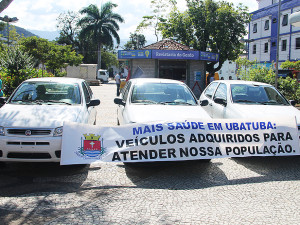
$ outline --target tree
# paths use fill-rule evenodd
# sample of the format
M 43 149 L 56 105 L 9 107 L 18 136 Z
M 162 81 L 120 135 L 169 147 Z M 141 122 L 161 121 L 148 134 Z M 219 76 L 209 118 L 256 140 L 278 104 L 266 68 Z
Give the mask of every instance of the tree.
M 78 28 L 77 24 L 79 20 L 79 16 L 78 13 L 71 11 L 66 12 L 68 13 L 61 13 L 57 19 L 58 22 L 57 27 L 60 32 L 60 35 L 58 39 L 57 37 L 57 42 L 61 44 L 63 44 L 72 45 L 75 50 L 78 45 L 78 37 L 77 37 L 79 30 L 79 26 Z
M 168 21 L 160 24 L 160 28 L 162 31 L 163 37 L 176 37 L 181 43 L 192 47 L 196 50 L 205 51 L 210 51 L 215 53 L 219 53 L 219 64 L 215 69 L 216 62 L 212 62 L 208 63 L 206 69 L 210 74 L 211 76 L 222 67 L 223 63 L 227 60 L 235 61 L 242 52 L 243 45 L 240 41 L 247 33 L 246 26 L 250 21 L 250 16 L 247 12 L 247 8 L 241 4 L 234 8 L 233 4 L 225 1 L 221 1 L 217 2 L 213 0 L 187 0 L 188 9 L 182 13 L 175 8 L 170 14 Z
M 51 42 L 46 39 L 35 37 L 27 37 L 29 38 L 24 38 L 20 40 L 19 44 L 22 48 L 36 59 L 40 63 L 44 66 L 45 64 L 48 69 L 52 70 L 53 73 L 57 73 L 57 70 L 64 68 L 68 65 L 76 65 L 81 64 L 83 56 L 79 55 L 73 50 L 71 45 L 59 45 L 54 42 Z
M 288 60 L 286 61 L 281 64 L 281 68 L 284 69 L 291 69 L 299 71 L 300 69 L 300 63 L 299 59 L 298 61 L 292 61 L 292 62 Z
M 96 5 L 92 4 L 85 8 L 80 11 L 80 13 L 86 15 L 78 21 L 78 25 L 82 28 L 80 32 L 80 36 L 83 37 L 91 35 L 94 42 L 97 43 L 97 51 L 98 55 L 97 66 L 97 71 L 101 66 L 101 50 L 104 45 L 111 47 L 114 45 L 114 38 L 119 45 L 120 41 L 120 38 L 117 32 L 119 28 L 118 22 L 122 23 L 124 21 L 122 17 L 118 14 L 113 12 L 113 9 L 118 5 L 110 2 L 107 2 L 102 5 L 100 10 Z
M 13 0 L 1 0 L 0 3 L 0 13 L 10 5 Z
M 119 64 L 116 54 L 114 54 L 114 53 L 102 50 L 102 56 L 103 58 L 101 67 L 107 69 L 113 66 L 118 66 Z
M 130 41 L 129 41 L 124 45 L 124 49 L 127 50 L 134 50 L 143 48 L 145 46 L 146 40 L 144 35 L 136 33 L 130 33 Z
M 159 38 L 159 24 L 162 23 L 166 22 L 166 13 L 169 9 L 171 4 L 171 7 L 175 7 L 176 3 L 176 0 L 151 0 L 151 8 L 153 8 L 152 13 L 152 15 L 148 15 L 144 16 L 142 21 L 138 26 L 136 30 L 138 32 L 139 32 L 150 27 L 154 29 L 154 34 L 158 42 Z

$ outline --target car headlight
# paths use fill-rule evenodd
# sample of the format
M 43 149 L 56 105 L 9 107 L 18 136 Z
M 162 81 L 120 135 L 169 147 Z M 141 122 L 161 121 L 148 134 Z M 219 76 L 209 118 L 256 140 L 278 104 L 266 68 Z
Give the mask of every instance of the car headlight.
M 5 135 L 4 128 L 5 127 L 0 126 L 0 136 L 4 136 Z
M 63 127 L 58 127 L 56 128 L 55 129 L 53 135 L 54 136 L 62 136 L 63 132 Z

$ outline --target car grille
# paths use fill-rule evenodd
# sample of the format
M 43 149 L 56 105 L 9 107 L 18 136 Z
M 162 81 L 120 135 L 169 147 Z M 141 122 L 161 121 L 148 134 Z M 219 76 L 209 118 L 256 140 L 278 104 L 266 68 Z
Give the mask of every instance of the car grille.
M 21 153 L 11 152 L 13 153 L 8 153 L 7 158 L 22 159 L 51 159 L 51 155 L 48 153 Z
M 17 135 L 26 136 L 26 130 L 27 132 L 30 131 L 31 133 L 32 134 L 28 136 L 32 136 L 36 135 L 40 136 L 45 135 L 49 135 L 51 134 L 51 130 L 45 129 L 7 129 L 7 133 L 13 135 Z

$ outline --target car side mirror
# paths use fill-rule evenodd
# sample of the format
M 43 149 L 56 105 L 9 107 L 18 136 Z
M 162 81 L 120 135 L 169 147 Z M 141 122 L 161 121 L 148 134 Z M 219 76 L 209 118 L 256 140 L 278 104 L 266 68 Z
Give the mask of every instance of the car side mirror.
M 121 105 L 125 106 L 125 102 L 122 102 L 124 101 L 120 98 L 115 98 L 114 101 L 115 104 Z
M 297 105 L 296 104 L 296 101 L 294 100 L 289 100 L 290 104 L 293 106 Z
M 200 105 L 203 106 L 207 106 L 209 104 L 208 100 L 202 100 L 201 102 L 200 100 Z
M 2 105 L 6 103 L 7 98 L 5 97 L 0 97 L 0 104 L 2 104 Z
M 215 98 L 214 101 L 215 103 L 223 105 L 225 108 L 227 105 L 227 101 L 224 99 L 219 98 Z
M 90 101 L 87 105 L 87 107 L 96 106 L 100 105 L 100 100 L 98 99 L 94 99 Z

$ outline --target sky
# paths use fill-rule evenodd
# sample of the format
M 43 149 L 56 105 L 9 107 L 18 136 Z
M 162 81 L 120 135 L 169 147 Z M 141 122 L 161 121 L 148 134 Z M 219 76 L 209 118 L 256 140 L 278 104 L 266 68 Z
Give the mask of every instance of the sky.
M 56 24 L 57 26 L 57 19 L 60 14 L 69 11 L 73 11 L 77 12 L 83 8 L 91 4 L 95 4 L 100 8 L 101 4 L 107 2 L 102 0 L 49 0 L 14 0 L 0 15 L 1 16 L 7 15 L 10 17 L 16 17 L 20 20 L 15 25 L 29 30 L 48 31 L 57 31 Z M 143 16 L 151 14 L 150 0 L 111 0 L 111 2 L 115 3 L 119 6 L 113 10 L 122 16 L 125 22 L 120 24 L 119 37 L 124 40 L 129 38 L 130 33 L 134 32 L 137 26 L 142 20 Z M 235 4 L 242 3 L 248 7 L 250 12 L 257 10 L 258 6 L 256 0 L 226 0 Z M 153 31 L 149 30 L 142 33 L 146 36 L 147 44 L 151 40 L 157 40 L 153 34 Z M 186 9 L 186 0 L 177 0 L 178 9 L 182 10 Z

